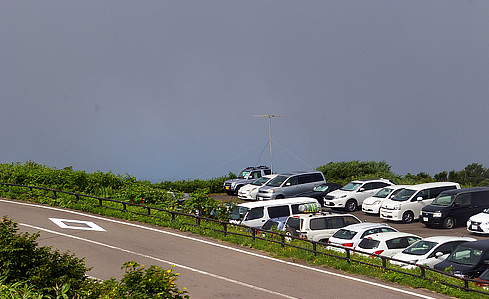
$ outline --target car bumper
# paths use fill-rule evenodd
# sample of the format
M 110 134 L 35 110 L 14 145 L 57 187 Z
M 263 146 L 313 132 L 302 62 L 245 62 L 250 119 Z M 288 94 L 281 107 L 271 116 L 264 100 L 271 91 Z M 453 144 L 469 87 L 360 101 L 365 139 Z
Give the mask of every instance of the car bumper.
M 258 194 L 256 198 L 256 200 L 267 200 L 274 199 L 274 195 L 266 194 Z
M 345 207 L 345 203 L 344 201 L 336 200 L 332 199 L 334 200 L 325 199 L 324 202 L 324 206 L 327 207 L 341 207 L 341 208 Z
M 402 211 L 398 210 L 389 210 L 381 209 L 380 212 L 380 218 L 388 220 L 397 221 L 402 221 Z
M 480 223 L 481 222 L 469 222 L 467 226 L 467 230 L 470 232 L 484 234 L 489 234 L 489 225 Z
M 366 213 L 377 214 L 379 214 L 381 205 L 369 205 L 364 202 L 362 206 L 362 211 Z
M 421 215 L 420 220 L 420 222 L 426 225 L 431 226 L 436 226 L 441 225 L 442 221 L 443 223 L 443 218 L 439 217 L 434 217 L 430 215 L 430 216 L 425 215 Z

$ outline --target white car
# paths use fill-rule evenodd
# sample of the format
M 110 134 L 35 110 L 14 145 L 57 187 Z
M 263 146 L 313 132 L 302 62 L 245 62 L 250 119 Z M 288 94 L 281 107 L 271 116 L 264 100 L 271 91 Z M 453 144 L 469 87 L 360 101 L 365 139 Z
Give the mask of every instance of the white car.
M 410 233 L 398 232 L 384 232 L 386 233 L 372 234 L 362 239 L 358 245 L 355 249 L 367 254 L 384 256 L 391 257 L 400 252 L 414 243 L 421 239 L 421 237 Z
M 486 209 L 482 212 L 474 215 L 470 217 L 466 224 L 467 226 L 467 230 L 470 232 L 482 234 L 489 234 L 489 208 L 487 209 Z
M 257 179 L 251 183 L 243 186 L 244 187 L 239 188 L 238 193 L 238 198 L 242 200 L 256 200 L 257 198 L 258 189 L 262 186 L 263 186 L 267 183 L 272 179 L 277 176 L 277 174 L 273 174 L 271 175 L 265 175 Z
M 348 212 L 353 212 L 362 204 L 365 199 L 374 195 L 380 189 L 387 186 L 394 185 L 390 180 L 384 179 L 376 179 L 372 180 L 359 180 L 353 181 L 341 188 L 333 191 L 325 195 L 324 200 L 324 206 L 337 209 L 343 209 Z
M 398 193 L 403 189 L 409 185 L 391 185 L 381 189 L 376 193 L 372 196 L 367 198 L 363 201 L 362 208 L 362 212 L 369 214 L 374 214 L 379 215 L 381 206 L 383 201 L 390 198 L 394 196 Z
M 398 231 L 387 224 L 383 223 L 373 223 L 363 222 L 365 223 L 353 224 L 347 227 L 340 229 L 329 238 L 328 243 L 329 244 L 345 247 L 353 248 L 357 246 L 363 238 L 369 235 L 374 234 L 388 232 L 396 232 Z M 329 246 L 329 249 L 338 250 L 338 247 Z
M 443 191 L 454 189 L 460 189 L 460 185 L 458 183 L 450 182 L 435 182 L 431 183 L 427 183 L 414 185 L 405 188 L 401 191 L 391 198 L 383 201 L 380 212 L 380 218 L 393 221 L 401 221 L 405 223 L 409 223 L 419 219 L 423 207 L 428 205 Z
M 425 265 L 433 269 L 434 265 L 446 259 L 453 250 L 461 243 L 472 241 L 476 241 L 476 238 L 464 237 L 440 236 L 433 237 L 429 237 L 418 241 L 394 256 L 392 258 L 404 261 L 414 263 L 418 265 Z M 395 261 L 391 261 L 391 263 L 407 268 L 414 268 L 417 266 Z

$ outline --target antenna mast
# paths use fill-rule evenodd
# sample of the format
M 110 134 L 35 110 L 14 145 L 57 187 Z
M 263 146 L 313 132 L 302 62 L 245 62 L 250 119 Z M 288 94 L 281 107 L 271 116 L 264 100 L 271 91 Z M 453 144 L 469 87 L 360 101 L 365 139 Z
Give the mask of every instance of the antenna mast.
M 271 126 L 271 122 L 272 118 L 282 118 L 282 116 L 281 115 L 277 115 L 268 114 L 264 115 L 254 115 L 252 116 L 259 117 L 267 117 L 269 120 L 269 142 L 270 160 L 270 168 L 273 174 L 272 149 L 272 143 Z

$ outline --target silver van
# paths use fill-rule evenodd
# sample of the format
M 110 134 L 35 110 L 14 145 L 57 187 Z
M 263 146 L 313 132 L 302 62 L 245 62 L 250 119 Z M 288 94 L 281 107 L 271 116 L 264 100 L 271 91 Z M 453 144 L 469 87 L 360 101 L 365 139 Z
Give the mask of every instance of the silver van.
M 297 171 L 295 172 L 285 173 L 277 176 L 271 180 L 264 186 L 260 187 L 257 194 L 257 200 L 263 200 L 278 199 L 292 197 L 300 193 L 311 191 L 317 186 L 326 183 L 323 173 L 320 171 Z

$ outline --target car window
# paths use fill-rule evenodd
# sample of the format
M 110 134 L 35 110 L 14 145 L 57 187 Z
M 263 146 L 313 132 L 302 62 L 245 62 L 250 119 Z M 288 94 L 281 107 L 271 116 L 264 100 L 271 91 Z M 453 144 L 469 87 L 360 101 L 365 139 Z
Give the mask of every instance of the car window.
M 389 240 L 386 241 L 386 244 L 389 249 L 399 249 L 406 248 L 410 245 L 419 240 L 419 238 L 411 237 L 412 236 L 408 236 L 406 237 L 402 237 L 396 238 Z
M 284 206 L 280 206 L 268 207 L 268 210 L 269 218 L 273 218 L 289 216 L 290 215 L 289 208 L 287 205 L 282 205 Z
M 365 231 L 361 236 L 361 238 L 363 238 L 368 235 L 385 232 L 395 232 L 396 230 L 389 227 L 381 227 L 379 228 L 373 228 Z
M 246 220 L 252 220 L 262 218 L 264 214 L 264 208 L 262 207 L 258 207 L 256 208 L 252 208 L 248 213 L 248 217 L 247 215 Z
M 298 183 L 298 177 L 291 177 L 291 179 L 290 177 L 286 183 L 286 185 L 297 185 Z
M 359 248 L 364 249 L 375 249 L 379 247 L 380 241 L 366 238 L 364 239 L 362 239 L 358 245 Z
M 265 169 L 267 170 L 264 170 L 264 174 L 267 175 L 273 174 L 271 173 L 273 172 L 269 169 Z
M 350 230 L 344 229 L 340 229 L 332 236 L 339 239 L 347 239 L 349 240 L 353 238 L 357 233 L 357 232 Z
M 462 194 L 456 198 L 455 203 L 459 203 L 461 207 L 467 207 L 471 205 L 471 195 L 469 194 Z
M 295 230 L 300 230 L 302 226 L 302 219 L 294 217 L 289 217 L 286 222 L 286 226 L 292 228 L 297 229 Z
M 278 222 L 270 220 L 268 220 L 262 227 L 262 229 L 267 230 L 276 229 L 278 225 Z
M 429 257 L 435 257 L 437 252 L 441 252 L 444 254 L 449 254 L 453 251 L 455 242 L 448 242 L 446 243 L 441 245 L 432 252 Z M 458 246 L 461 242 L 460 242 L 454 247 Z
M 260 178 L 261 176 L 261 171 L 255 171 L 251 173 L 251 178 L 256 179 Z
M 313 230 L 319 230 L 328 228 L 328 221 L 327 217 L 322 217 L 320 218 L 311 219 L 310 222 L 310 229 Z
M 365 191 L 373 189 L 373 183 L 367 183 L 362 186 L 362 187 Z
M 360 223 L 361 222 L 357 219 L 351 216 L 343 216 L 342 219 L 343 217 L 344 226 L 346 226 L 352 224 Z
M 332 229 L 341 228 L 345 226 L 346 226 L 345 222 L 343 217 L 329 217 L 327 220 L 327 228 Z

